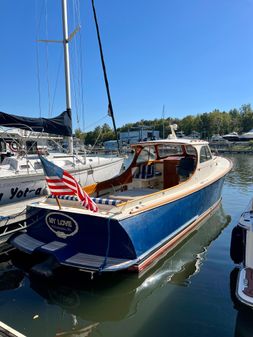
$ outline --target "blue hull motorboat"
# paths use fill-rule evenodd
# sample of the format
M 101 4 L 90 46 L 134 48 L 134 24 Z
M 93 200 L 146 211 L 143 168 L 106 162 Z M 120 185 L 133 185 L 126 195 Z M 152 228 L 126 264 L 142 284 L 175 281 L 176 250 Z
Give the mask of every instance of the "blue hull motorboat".
M 202 219 L 209 215 L 218 204 L 221 198 L 221 191 L 225 176 L 230 171 L 232 164 L 228 159 L 212 155 L 207 142 L 198 140 L 174 139 L 169 139 L 139 143 L 133 146 L 135 153 L 131 165 L 121 175 L 106 181 L 84 187 L 85 191 L 90 195 L 99 208 L 97 213 L 85 209 L 74 196 L 61 196 L 58 201 L 52 196 L 46 197 L 44 201 L 32 204 L 27 207 L 27 232 L 12 237 L 11 242 L 17 249 L 31 255 L 48 257 L 54 261 L 54 266 L 66 266 L 93 273 L 99 272 L 103 273 L 124 270 L 140 272 L 153 263 L 163 254 L 174 247 L 193 231 L 197 229 Z

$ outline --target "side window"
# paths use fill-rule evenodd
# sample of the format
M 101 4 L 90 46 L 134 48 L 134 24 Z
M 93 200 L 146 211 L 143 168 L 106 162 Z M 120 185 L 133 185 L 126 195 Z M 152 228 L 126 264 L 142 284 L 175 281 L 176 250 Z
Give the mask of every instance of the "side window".
M 147 162 L 151 160 L 155 160 L 156 158 L 155 150 L 153 146 L 147 146 L 143 148 L 139 155 L 137 159 L 137 163 L 140 163 Z
M 200 163 L 210 160 L 212 157 L 210 150 L 208 146 L 203 146 L 200 151 Z
M 197 157 L 196 156 L 196 151 L 194 147 L 190 145 L 186 145 L 185 148 L 187 154 L 193 156 Z

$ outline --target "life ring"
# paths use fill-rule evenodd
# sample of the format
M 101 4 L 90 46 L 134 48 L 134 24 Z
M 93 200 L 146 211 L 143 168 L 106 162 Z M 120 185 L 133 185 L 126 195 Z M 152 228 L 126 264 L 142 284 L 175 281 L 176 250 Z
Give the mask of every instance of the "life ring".
M 11 141 L 13 142 L 9 143 L 9 147 L 12 152 L 17 152 L 19 149 L 18 143 L 15 141 Z

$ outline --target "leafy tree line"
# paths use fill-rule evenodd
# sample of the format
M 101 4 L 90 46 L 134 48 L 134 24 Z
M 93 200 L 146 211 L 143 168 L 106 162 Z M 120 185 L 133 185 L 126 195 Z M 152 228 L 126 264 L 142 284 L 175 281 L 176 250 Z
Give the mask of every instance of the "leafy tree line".
M 167 137 L 170 132 L 170 124 L 178 124 L 178 131 L 183 131 L 185 135 L 189 135 L 194 131 L 199 132 L 202 138 L 209 138 L 216 133 L 221 135 L 235 131 L 239 133 L 246 132 L 253 128 L 253 111 L 250 104 L 246 104 L 237 109 L 232 109 L 227 112 L 216 109 L 211 112 L 206 112 L 195 116 L 189 115 L 181 119 L 169 118 L 164 119 L 144 120 L 143 119 L 137 122 L 132 123 L 128 123 L 117 129 L 118 132 L 127 131 L 137 127 L 148 127 L 151 129 L 160 131 L 160 137 Z M 103 124 L 102 126 L 98 126 L 92 131 L 83 134 L 79 128 L 75 132 L 76 137 L 80 138 L 87 144 L 103 143 L 104 141 L 109 140 L 116 139 L 114 132 L 108 124 Z

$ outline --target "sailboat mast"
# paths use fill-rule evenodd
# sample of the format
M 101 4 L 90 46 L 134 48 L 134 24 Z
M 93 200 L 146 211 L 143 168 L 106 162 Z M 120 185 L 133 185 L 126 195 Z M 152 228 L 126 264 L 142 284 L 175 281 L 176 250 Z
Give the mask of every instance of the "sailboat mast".
M 109 87 L 109 85 L 106 70 L 103 53 L 102 46 L 97 18 L 96 14 L 95 3 L 94 5 L 94 0 L 91 0 L 94 18 L 96 29 L 99 47 L 101 60 L 104 77 L 104 78 L 106 89 L 108 100 L 108 115 L 112 118 L 113 126 L 117 142 L 118 150 L 119 154 L 121 153 L 120 148 L 119 140 L 116 126 L 113 109 L 110 92 Z
M 71 116 L 71 99 L 70 80 L 70 76 L 69 55 L 69 43 L 68 28 L 67 7 L 67 0 L 62 0 L 62 13 L 63 33 L 63 37 L 64 57 L 65 77 L 65 81 L 66 99 L 66 109 L 70 114 L 70 118 Z M 69 151 L 72 155 L 73 153 L 73 136 L 69 137 L 68 138 Z M 71 124 L 71 128 L 72 130 L 72 126 Z

